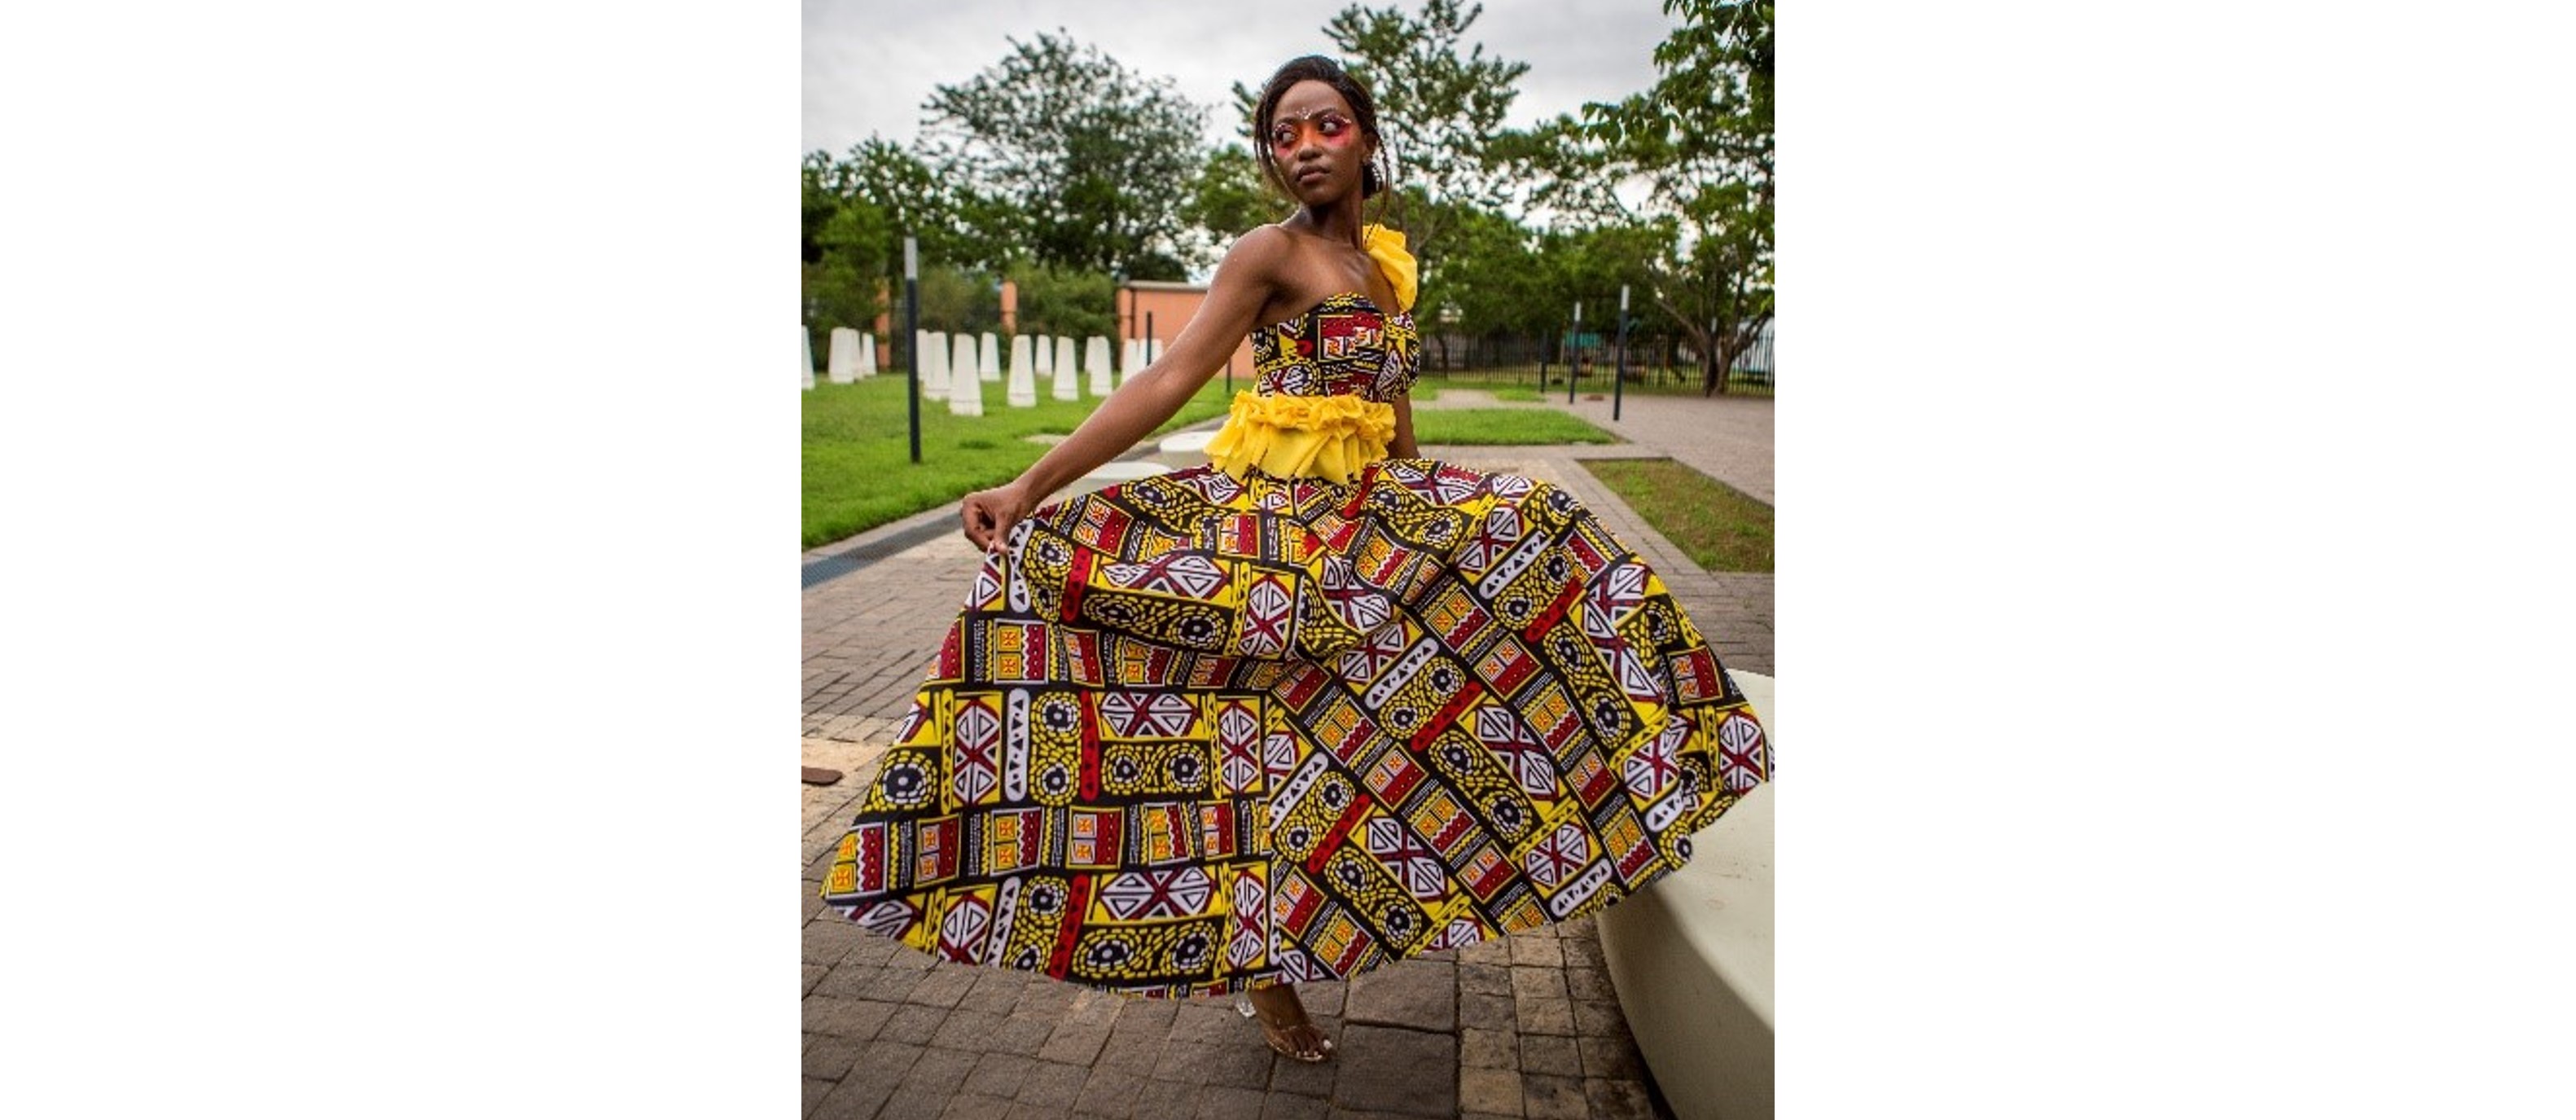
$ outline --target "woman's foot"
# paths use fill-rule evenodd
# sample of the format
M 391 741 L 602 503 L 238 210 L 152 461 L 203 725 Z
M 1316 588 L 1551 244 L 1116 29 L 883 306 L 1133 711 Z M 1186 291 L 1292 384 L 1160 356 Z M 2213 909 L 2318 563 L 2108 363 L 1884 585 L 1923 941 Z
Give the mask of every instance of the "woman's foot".
M 1295 1061 L 1315 1063 L 1327 1060 L 1333 1052 L 1333 1042 L 1307 1017 L 1292 985 L 1278 985 L 1249 991 L 1247 997 L 1268 1044 L 1274 1051 Z

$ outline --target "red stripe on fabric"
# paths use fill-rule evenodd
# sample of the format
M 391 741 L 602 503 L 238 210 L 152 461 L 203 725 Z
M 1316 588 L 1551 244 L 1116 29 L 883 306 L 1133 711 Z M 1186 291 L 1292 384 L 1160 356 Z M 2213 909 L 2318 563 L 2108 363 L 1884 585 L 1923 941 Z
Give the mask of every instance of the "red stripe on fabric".
M 1454 725 L 1458 716 L 1477 702 L 1485 694 L 1482 686 L 1472 678 L 1461 689 L 1424 727 L 1415 734 L 1409 746 L 1415 754 L 1423 753 L 1442 730 Z
M 1311 875 L 1321 875 L 1327 857 L 1339 848 L 1351 830 L 1373 802 L 1365 791 L 1356 793 L 1352 803 L 1337 820 L 1306 862 L 1305 869 Z
M 1049 974 L 1059 978 L 1067 976 L 1076 940 L 1088 902 L 1091 877 L 1087 875 L 1076 875 L 1071 879 L 1067 909 L 1048 968 Z
M 1078 606 L 1092 571 L 1093 566 L 1091 550 L 1076 547 L 1059 608 L 1061 619 L 1069 622 L 1078 620 Z

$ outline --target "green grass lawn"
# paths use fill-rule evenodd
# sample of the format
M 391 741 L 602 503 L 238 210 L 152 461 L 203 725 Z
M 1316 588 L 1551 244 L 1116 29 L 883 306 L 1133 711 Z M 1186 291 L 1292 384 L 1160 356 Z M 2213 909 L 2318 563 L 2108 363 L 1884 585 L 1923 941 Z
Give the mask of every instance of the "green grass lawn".
M 986 415 L 980 418 L 952 416 L 944 401 L 922 401 L 923 463 L 909 459 L 904 378 L 889 374 L 841 386 L 822 381 L 803 395 L 802 547 L 811 548 L 948 503 L 968 493 L 1009 481 L 1048 450 L 1025 436 L 1071 433 L 1099 401 L 1056 402 L 1042 383 L 1037 407 L 1008 408 L 1004 383 L 982 382 Z M 1561 412 L 1520 409 L 1420 410 L 1413 415 L 1420 444 L 1530 445 L 1621 442 L 1618 437 Z M 1231 401 L 1222 379 L 1212 379 L 1159 433 L 1225 414 Z M 1249 388 L 1249 379 L 1238 379 L 1237 388 Z
M 985 417 L 952 417 L 945 401 L 922 401 L 922 463 L 910 462 L 905 377 L 891 374 L 842 385 L 821 382 L 803 394 L 802 547 L 812 548 L 955 500 L 965 494 L 1009 481 L 1049 449 L 1024 437 L 1039 434 L 1069 434 L 1099 403 L 1097 397 L 1062 403 L 1050 399 L 1048 381 L 1041 379 L 1038 404 L 1032 408 L 1008 408 L 1004 382 L 982 382 Z M 1225 414 L 1230 401 L 1222 379 L 1212 379 L 1160 432 Z
M 1711 572 L 1773 572 L 1773 512 L 1772 508 L 1671 459 L 1586 461 L 1584 466 L 1674 544 Z
M 1418 445 L 1520 445 L 1607 444 L 1624 442 L 1621 438 L 1576 417 L 1558 411 L 1494 408 L 1417 410 L 1411 414 Z

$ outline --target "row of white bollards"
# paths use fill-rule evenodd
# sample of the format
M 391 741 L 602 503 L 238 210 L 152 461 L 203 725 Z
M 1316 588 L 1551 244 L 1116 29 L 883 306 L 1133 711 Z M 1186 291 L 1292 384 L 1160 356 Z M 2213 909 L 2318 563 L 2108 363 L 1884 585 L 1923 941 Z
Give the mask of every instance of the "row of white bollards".
M 1060 401 L 1080 400 L 1085 373 L 1091 397 L 1106 397 L 1124 380 L 1110 364 L 1110 339 L 1097 335 L 1085 340 L 1078 371 L 1074 338 L 1020 335 L 1011 338 L 1007 368 L 1001 360 L 999 338 L 989 331 L 976 336 L 922 330 L 916 334 L 915 352 L 920 358 L 920 384 L 924 400 L 947 400 L 952 415 L 984 415 L 980 382 L 1006 381 L 1006 402 L 1012 407 L 1033 407 L 1037 403 L 1036 378 L 1044 374 L 1052 377 L 1051 397 Z M 825 369 L 832 384 L 848 384 L 880 373 L 873 336 L 845 327 L 831 330 Z M 1126 340 L 1123 367 L 1130 376 L 1161 356 L 1161 340 Z M 800 326 L 801 385 L 810 391 L 816 383 L 810 333 Z

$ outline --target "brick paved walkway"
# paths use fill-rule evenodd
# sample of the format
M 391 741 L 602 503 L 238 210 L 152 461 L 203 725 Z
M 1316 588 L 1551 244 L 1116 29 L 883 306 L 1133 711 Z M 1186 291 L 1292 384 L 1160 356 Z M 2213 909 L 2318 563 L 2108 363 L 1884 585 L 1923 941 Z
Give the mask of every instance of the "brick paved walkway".
M 837 786 L 803 787 L 805 1112 L 815 1118 L 1204 1117 L 1212 1119 L 1420 1117 L 1649 1118 L 1670 1116 L 1653 1096 L 1587 919 L 1381 968 L 1347 983 L 1301 985 L 1304 1004 L 1338 1045 L 1334 1061 L 1313 1067 L 1276 1057 L 1228 1000 L 1130 1000 L 1023 974 L 945 963 L 866 933 L 824 908 L 816 894 L 829 853 L 959 605 L 978 556 L 953 530 L 806 588 L 803 761 L 847 773 Z M 1482 469 L 1526 473 L 1566 486 L 1651 562 L 1730 667 L 1772 673 L 1771 577 L 1702 572 L 1581 468 L 1578 459 L 1669 454 L 1769 501 L 1770 403 L 1654 398 L 1651 412 L 1632 401 L 1616 430 L 1634 443 L 1613 448 L 1426 448 L 1426 454 Z M 930 525 L 955 525 L 953 505 L 805 554 L 808 564 Z M 1758 446 L 1711 449 L 1712 433 Z

